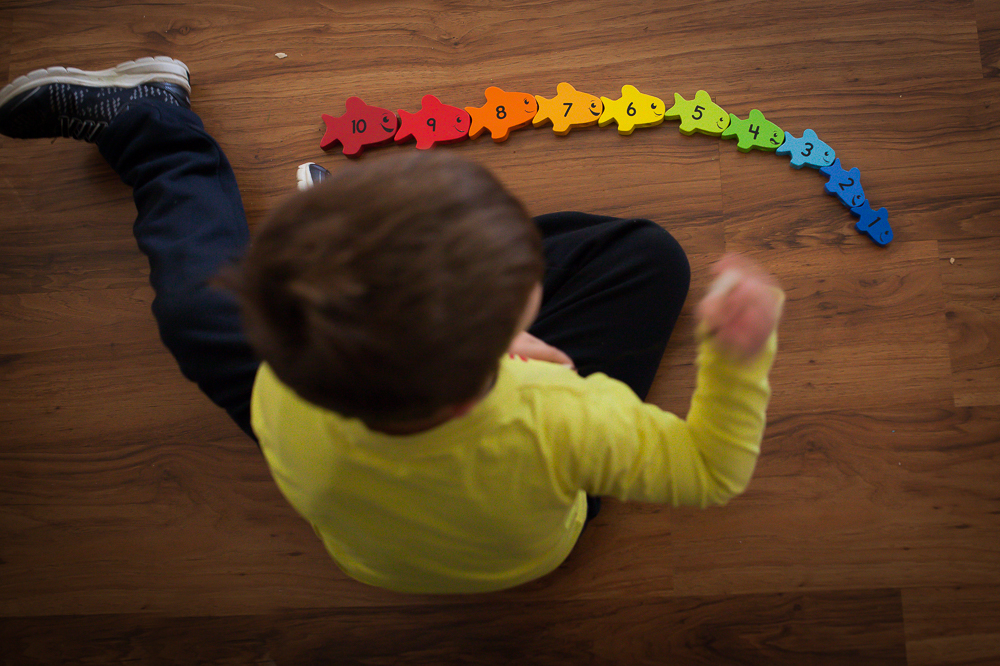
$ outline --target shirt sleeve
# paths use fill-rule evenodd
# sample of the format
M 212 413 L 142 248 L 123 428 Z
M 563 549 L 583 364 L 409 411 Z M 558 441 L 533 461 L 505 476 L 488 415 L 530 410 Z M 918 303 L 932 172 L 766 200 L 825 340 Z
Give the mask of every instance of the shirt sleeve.
M 770 392 L 768 374 L 777 350 L 777 335 L 773 332 L 764 349 L 750 361 L 739 361 L 723 353 L 710 338 L 699 342 L 697 384 L 686 420 L 640 400 L 627 385 L 600 374 L 583 379 L 583 389 L 553 409 L 553 447 L 563 447 L 561 482 L 592 495 L 614 496 L 620 499 L 703 507 L 722 504 L 743 491 L 750 481 L 760 450 Z

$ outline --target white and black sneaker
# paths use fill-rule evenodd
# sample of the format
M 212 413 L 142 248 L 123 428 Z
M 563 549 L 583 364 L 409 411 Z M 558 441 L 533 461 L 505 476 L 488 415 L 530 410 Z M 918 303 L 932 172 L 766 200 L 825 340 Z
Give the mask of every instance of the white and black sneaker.
M 155 56 L 122 63 L 113 68 L 99 71 L 86 71 L 74 68 L 58 67 L 36 70 L 16 79 L 0 91 L 0 133 L 15 138 L 69 137 L 90 142 L 96 141 L 108 123 L 131 103 L 145 98 L 155 98 L 175 106 L 190 108 L 190 76 L 187 66 L 180 61 L 164 56 Z
M 323 167 L 313 162 L 310 162 L 299 165 L 297 172 L 297 184 L 299 190 L 306 190 L 318 183 L 330 177 L 332 173 Z

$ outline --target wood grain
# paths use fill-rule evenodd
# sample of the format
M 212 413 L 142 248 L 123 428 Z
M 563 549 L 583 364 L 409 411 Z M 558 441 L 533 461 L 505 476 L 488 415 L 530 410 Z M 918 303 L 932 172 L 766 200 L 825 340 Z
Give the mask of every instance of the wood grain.
M 975 0 L 975 7 L 977 19 L 977 28 L 983 77 L 996 79 L 1000 74 L 1000 5 L 990 0 Z
M 319 149 L 322 113 L 338 114 L 350 94 L 391 109 L 415 109 L 426 92 L 456 106 L 478 105 L 488 85 L 547 95 L 563 80 L 594 94 L 616 97 L 624 83 L 667 99 L 705 88 L 722 107 L 743 117 L 754 107 L 797 137 L 809 127 L 836 149 L 846 167 L 858 166 L 870 201 L 889 209 L 896 240 L 883 250 L 856 232 L 851 213 L 823 191 L 824 177 L 772 154 L 740 154 L 731 142 L 679 134 L 673 121 L 626 137 L 593 127 L 556 138 L 549 129 L 517 131 L 504 146 L 480 139 L 443 148 L 486 164 L 536 213 L 569 209 L 654 219 L 678 237 L 692 261 L 692 291 L 650 394 L 651 402 L 684 415 L 694 384 L 694 306 L 711 279 L 710 266 L 724 251 L 748 252 L 775 273 L 788 293 L 763 454 L 749 491 L 726 507 L 701 512 L 608 501 L 568 560 L 550 576 L 511 591 L 465 598 L 397 595 L 351 582 L 329 559 L 310 528 L 284 503 L 254 445 L 178 373 L 152 322 L 146 260 L 134 246 L 131 194 L 90 145 L 69 141 L 0 141 L 0 663 L 413 664 L 423 663 L 993 664 L 998 654 L 1000 569 L 1000 309 L 1000 232 L 1000 10 L 989 0 L 714 1 L 662 3 L 396 0 L 388 3 L 242 0 L 221 4 L 53 0 L 0 5 L 0 71 L 10 79 L 48 64 L 103 68 L 128 58 L 164 54 L 183 59 L 193 71 L 193 106 L 233 163 L 252 228 L 293 189 L 295 166 L 310 159 L 336 171 L 349 162 Z M 413 145 L 372 150 L 379 156 L 414 150 Z
M 196 657 L 201 664 L 440 664 L 444 653 L 448 663 L 503 664 L 521 663 L 558 665 L 579 662 L 598 664 L 650 664 L 676 663 L 788 665 L 857 663 L 884 666 L 906 664 L 900 595 L 895 589 L 714 598 L 679 598 L 650 602 L 619 601 L 506 603 L 501 602 L 336 611 L 298 611 L 254 617 L 173 618 L 145 615 L 50 618 L 47 628 L 29 620 L 0 620 L 0 654 L 24 666 L 55 663 L 188 663 Z M 610 622 L 619 628 L 614 638 L 606 636 Z
M 953 373 L 952 378 L 956 404 L 966 406 L 1000 404 L 1000 286 L 997 279 L 1000 275 L 995 258 L 1000 245 L 997 238 L 981 238 L 974 240 L 941 242 L 941 273 L 948 304 L 947 321 Z
M 996 600 L 1000 597 L 1000 587 L 960 587 L 914 588 L 904 590 L 902 596 L 907 642 L 908 663 L 912 666 L 936 665 L 987 666 L 1000 660 L 1000 608 Z

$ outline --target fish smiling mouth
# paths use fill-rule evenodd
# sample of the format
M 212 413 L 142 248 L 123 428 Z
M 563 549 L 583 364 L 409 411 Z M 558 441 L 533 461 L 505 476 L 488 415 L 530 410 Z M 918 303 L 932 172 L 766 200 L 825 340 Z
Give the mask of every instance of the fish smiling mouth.
M 771 143 L 777 146 L 778 146 L 782 145 L 780 144 L 772 137 L 770 140 Z
M 383 125 L 380 125 L 381 128 L 388 133 L 395 131 L 395 129 L 393 128 L 387 127 Z
M 601 113 L 593 110 L 590 111 L 590 112 L 593 116 L 598 117 L 602 114 Z

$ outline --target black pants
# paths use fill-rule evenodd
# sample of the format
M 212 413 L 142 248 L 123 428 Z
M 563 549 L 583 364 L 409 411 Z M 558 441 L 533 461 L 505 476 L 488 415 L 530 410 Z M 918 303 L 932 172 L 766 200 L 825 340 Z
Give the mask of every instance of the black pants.
M 224 409 L 247 434 L 254 438 L 250 425 L 250 395 L 259 362 L 243 335 L 236 299 L 207 284 L 221 266 L 241 256 L 249 241 L 247 224 L 234 173 L 223 152 L 193 112 L 146 99 L 119 115 L 103 133 L 98 144 L 102 155 L 133 191 L 138 214 L 133 230 L 141 250 L 149 258 L 154 295 L 153 310 L 161 336 L 187 378 L 196 382 L 211 400 Z M 600 371 L 627 383 L 642 399 L 646 396 L 687 293 L 690 269 L 682 249 L 668 233 L 648 220 L 626 220 L 575 213 L 557 213 L 536 218 L 544 238 L 547 267 L 541 311 L 530 332 L 569 354 L 582 375 Z

